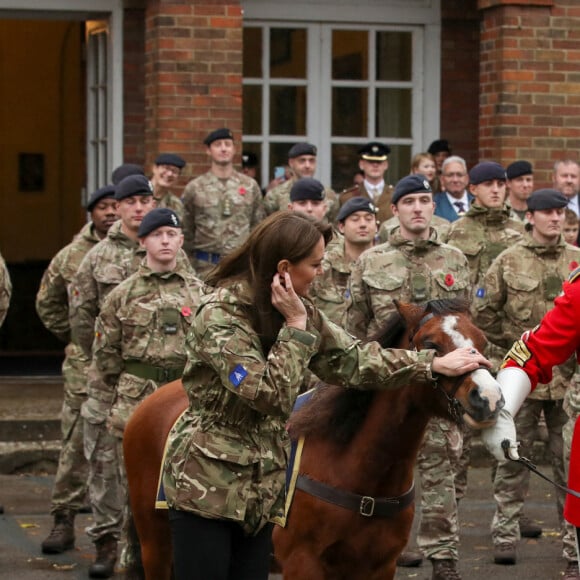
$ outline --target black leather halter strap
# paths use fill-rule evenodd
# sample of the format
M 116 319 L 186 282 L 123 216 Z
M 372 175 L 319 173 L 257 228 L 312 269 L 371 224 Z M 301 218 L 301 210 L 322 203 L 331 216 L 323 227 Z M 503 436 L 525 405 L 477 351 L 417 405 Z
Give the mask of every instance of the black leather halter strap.
M 345 490 L 338 489 L 300 474 L 296 482 L 296 488 L 329 503 L 345 508 L 366 517 L 392 517 L 413 503 L 415 496 L 414 482 L 409 490 L 400 496 L 388 498 L 384 497 L 376 497 L 359 495 Z

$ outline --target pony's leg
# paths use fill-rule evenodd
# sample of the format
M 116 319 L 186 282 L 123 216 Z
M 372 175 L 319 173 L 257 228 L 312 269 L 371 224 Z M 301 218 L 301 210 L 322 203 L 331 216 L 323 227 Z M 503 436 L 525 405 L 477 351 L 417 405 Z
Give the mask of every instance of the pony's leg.
M 327 578 L 325 570 L 318 557 L 306 548 L 304 549 L 294 550 L 290 556 L 285 560 L 282 568 L 283 580 L 332 580 L 331 577 Z
M 139 530 L 141 538 L 141 550 L 143 565 L 146 580 L 171 580 L 172 574 L 172 556 L 171 533 L 166 510 L 152 510 L 146 524 L 146 531 L 144 528 L 144 521 L 140 522 Z

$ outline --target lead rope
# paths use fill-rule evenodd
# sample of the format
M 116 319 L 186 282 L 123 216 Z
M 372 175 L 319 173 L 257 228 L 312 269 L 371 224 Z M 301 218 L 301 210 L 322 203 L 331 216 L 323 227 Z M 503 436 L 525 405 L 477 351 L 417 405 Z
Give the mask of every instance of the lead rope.
M 538 470 L 535 464 L 528 459 L 520 456 L 517 460 L 509 456 L 510 440 L 504 439 L 501 444 L 506 459 L 520 464 L 524 466 L 529 470 L 537 475 L 560 490 L 577 498 L 580 498 L 580 493 L 557 483 Z

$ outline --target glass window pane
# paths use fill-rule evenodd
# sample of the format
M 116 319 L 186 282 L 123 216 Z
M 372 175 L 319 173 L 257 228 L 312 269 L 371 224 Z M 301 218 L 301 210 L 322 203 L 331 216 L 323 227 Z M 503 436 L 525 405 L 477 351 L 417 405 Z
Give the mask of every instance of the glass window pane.
M 262 133 L 262 87 L 254 85 L 243 85 L 243 105 L 242 109 L 243 113 L 243 133 L 249 135 L 258 135 Z
M 412 77 L 412 32 L 392 32 L 384 31 L 377 33 L 376 50 L 376 79 L 382 81 L 411 81 Z
M 368 99 L 368 90 L 364 88 L 356 88 L 334 87 L 332 91 L 332 136 L 349 136 L 354 137 L 367 135 L 367 127 L 368 109 L 367 105 Z
M 270 143 L 270 161 L 269 176 L 270 180 L 274 179 L 274 168 L 277 166 L 287 166 L 288 160 L 288 152 L 293 144 L 285 143 Z
M 307 116 L 306 105 L 306 87 L 296 86 L 270 86 L 270 134 L 285 135 L 306 135 L 306 120 Z
M 366 80 L 368 77 L 368 33 L 365 31 L 341 30 L 333 30 L 332 35 L 332 78 L 339 80 Z
M 411 145 L 391 145 L 391 151 L 388 158 L 389 162 L 389 167 L 385 176 L 385 181 L 390 184 L 394 185 L 402 178 L 410 173 L 411 159 Z
M 404 138 L 411 138 L 412 89 L 377 89 L 376 94 L 376 122 L 375 133 L 380 136 L 386 136 Z
M 360 145 L 344 144 L 332 144 L 332 168 L 331 181 L 332 187 L 335 191 L 340 192 L 353 186 L 353 179 L 355 174 L 358 170 L 358 162 L 359 158 L 358 151 Z
M 291 78 L 306 79 L 306 62 L 307 44 L 306 29 L 294 29 L 272 28 L 270 31 L 270 78 Z
M 246 78 L 259 78 L 263 77 L 262 70 L 263 38 L 261 28 L 243 28 L 243 76 Z

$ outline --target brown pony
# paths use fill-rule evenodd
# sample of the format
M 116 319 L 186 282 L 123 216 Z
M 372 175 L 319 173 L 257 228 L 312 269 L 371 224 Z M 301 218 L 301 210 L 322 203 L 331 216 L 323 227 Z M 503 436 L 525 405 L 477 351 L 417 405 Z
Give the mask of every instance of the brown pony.
M 413 495 L 413 468 L 427 422 L 434 415 L 464 419 L 473 426 L 481 427 L 494 421 L 502 402 L 499 386 L 486 369 L 481 369 L 462 377 L 440 377 L 436 384 L 409 385 L 397 390 L 361 391 L 326 385 L 319 388 L 312 399 L 291 417 L 290 430 L 293 437 L 307 436 L 299 471 L 301 478 L 284 528 L 276 527 L 273 535 L 276 558 L 283 569 L 284 578 L 305 580 L 374 579 L 386 580 L 394 577 L 396 559 L 406 545 L 414 514 Z M 189 402 L 179 380 L 165 386 L 149 397 L 139 406 L 128 423 L 124 435 L 124 452 L 134 524 L 141 546 L 142 562 L 145 574 L 128 571 L 128 577 L 164 580 L 171 578 L 171 543 L 166 511 L 154 509 L 164 445 L 171 426 Z M 485 341 L 483 334 L 472 324 L 464 302 L 449 300 L 431 302 L 425 307 L 397 303 L 398 310 L 378 337 L 382 346 L 418 349 L 435 349 L 439 356 L 461 346 L 471 345 L 482 353 Z M 329 502 L 357 505 L 355 511 Z M 139 546 L 129 534 L 129 545 L 135 550 Z

